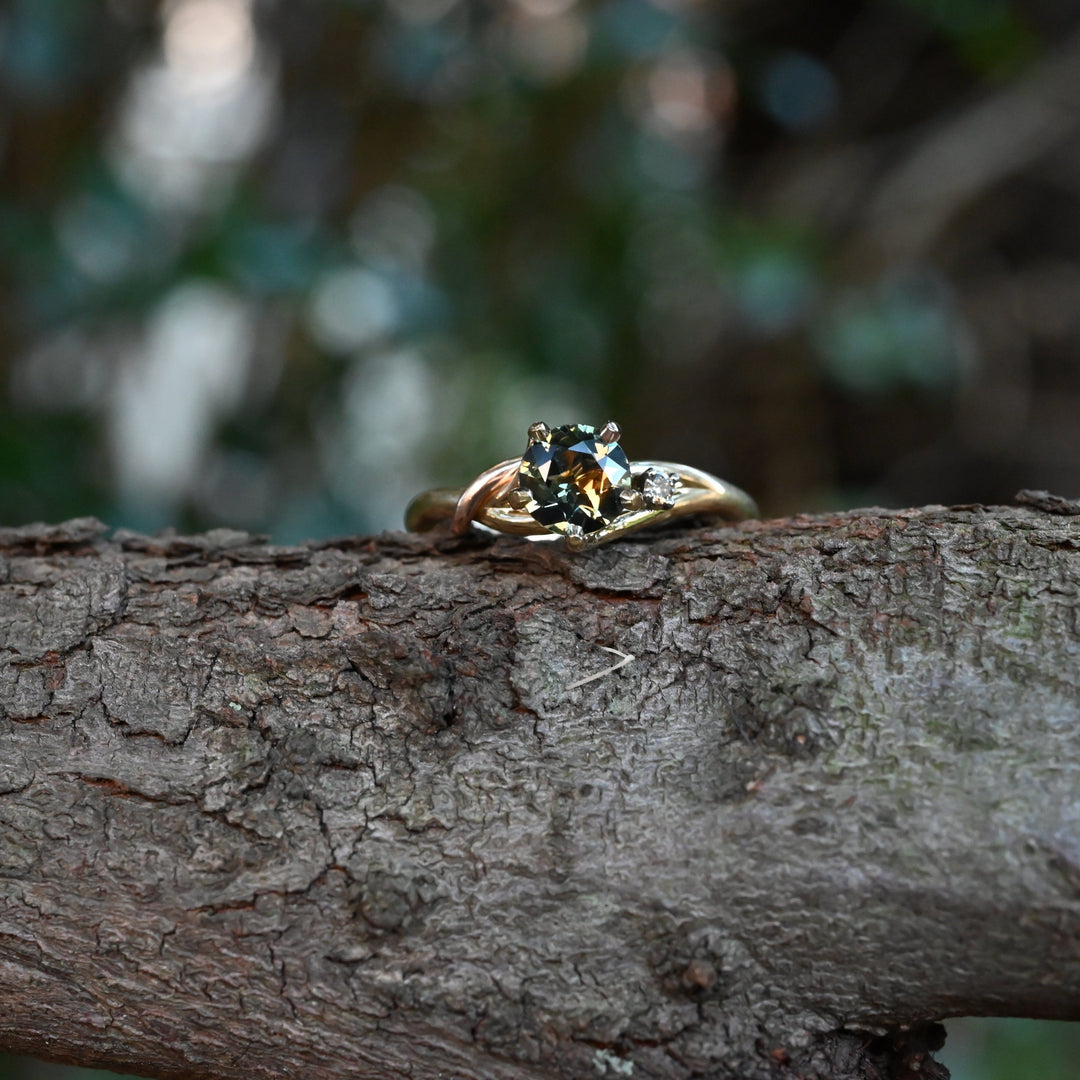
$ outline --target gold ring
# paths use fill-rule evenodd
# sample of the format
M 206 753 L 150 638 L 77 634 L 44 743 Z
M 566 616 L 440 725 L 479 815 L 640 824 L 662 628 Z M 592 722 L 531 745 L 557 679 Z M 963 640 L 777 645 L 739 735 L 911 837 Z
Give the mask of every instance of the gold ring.
M 451 533 L 462 535 L 474 524 L 499 532 L 535 538 L 564 538 L 567 548 L 578 551 L 617 538 L 643 527 L 689 516 L 714 517 L 735 522 L 758 515 L 755 501 L 740 488 L 690 466 L 651 461 L 631 463 L 619 443 L 620 427 L 612 421 L 599 429 L 585 425 L 568 425 L 552 428 L 539 421 L 529 427 L 527 449 L 521 458 L 509 459 L 483 472 L 464 489 L 435 489 L 416 496 L 406 509 L 406 529 L 425 532 L 449 520 Z

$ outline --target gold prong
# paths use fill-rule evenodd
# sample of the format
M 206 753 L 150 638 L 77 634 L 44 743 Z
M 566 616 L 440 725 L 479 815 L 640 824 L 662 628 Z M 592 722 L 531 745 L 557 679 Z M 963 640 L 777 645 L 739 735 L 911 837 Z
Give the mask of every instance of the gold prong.
M 542 421 L 537 421 L 530 425 L 528 431 L 529 445 L 546 440 L 550 435 L 550 429 L 548 425 Z
M 604 442 L 611 443 L 617 442 L 621 435 L 621 430 L 618 424 L 614 421 L 609 421 L 601 429 L 598 435 L 599 439 Z
M 631 488 L 627 488 L 619 491 L 619 501 L 622 509 L 629 512 L 636 511 L 643 509 L 645 505 L 645 499 L 641 492 Z
M 583 529 L 578 525 L 570 523 L 567 527 L 565 535 L 565 543 L 568 550 L 573 551 L 581 551 L 586 547 L 588 542 Z
M 524 488 L 518 487 L 509 491 L 506 497 L 507 504 L 512 508 L 518 510 L 522 510 L 531 501 L 532 497 L 529 491 Z

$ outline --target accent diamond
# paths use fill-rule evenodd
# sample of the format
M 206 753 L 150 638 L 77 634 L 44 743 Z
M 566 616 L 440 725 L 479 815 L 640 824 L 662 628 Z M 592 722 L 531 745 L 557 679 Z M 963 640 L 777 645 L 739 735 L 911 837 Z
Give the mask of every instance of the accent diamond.
M 576 534 L 575 526 L 585 534 L 595 532 L 609 525 L 623 513 L 621 492 L 630 489 L 632 477 L 628 457 L 617 442 L 604 440 L 594 427 L 583 425 L 566 425 L 552 429 L 528 446 L 519 467 L 518 478 L 520 486 L 533 497 L 524 508 L 539 524 L 553 531 L 572 536 Z
M 658 508 L 669 508 L 674 504 L 675 496 L 680 484 L 679 478 L 675 473 L 665 470 L 650 468 L 644 475 L 641 489 L 646 501 L 650 506 Z

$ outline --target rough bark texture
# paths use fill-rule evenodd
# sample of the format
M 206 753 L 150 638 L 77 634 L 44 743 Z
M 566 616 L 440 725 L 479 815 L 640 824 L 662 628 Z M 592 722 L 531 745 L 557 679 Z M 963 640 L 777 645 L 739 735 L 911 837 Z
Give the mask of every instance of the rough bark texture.
M 509 539 L 387 537 L 282 549 L 227 531 L 189 538 L 106 535 L 94 521 L 0 533 L 0 1045 L 23 1052 L 167 1077 L 533 1080 L 934 1077 L 935 1018 L 974 1012 L 1080 1019 L 1080 509 L 1064 501 L 1029 496 L 1027 507 L 873 511 L 650 536 L 577 556 Z M 606 645 L 634 660 L 583 687 L 568 685 L 615 662 Z

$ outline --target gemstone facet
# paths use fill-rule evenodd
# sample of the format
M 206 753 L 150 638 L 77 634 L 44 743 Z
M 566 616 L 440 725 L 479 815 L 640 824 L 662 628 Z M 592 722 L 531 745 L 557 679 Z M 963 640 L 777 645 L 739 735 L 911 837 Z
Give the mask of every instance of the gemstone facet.
M 530 442 L 519 467 L 518 485 L 532 496 L 524 508 L 538 523 L 550 530 L 572 537 L 579 528 L 584 535 L 595 532 L 611 524 L 624 513 L 620 493 L 631 488 L 632 476 L 628 458 L 618 442 L 604 440 L 594 427 L 583 425 L 566 425 L 542 432 L 539 425 L 533 425 L 540 437 Z
M 642 479 L 642 493 L 647 504 L 656 508 L 670 508 L 674 503 L 679 486 L 679 477 L 671 471 L 654 468 L 649 468 L 645 473 Z

